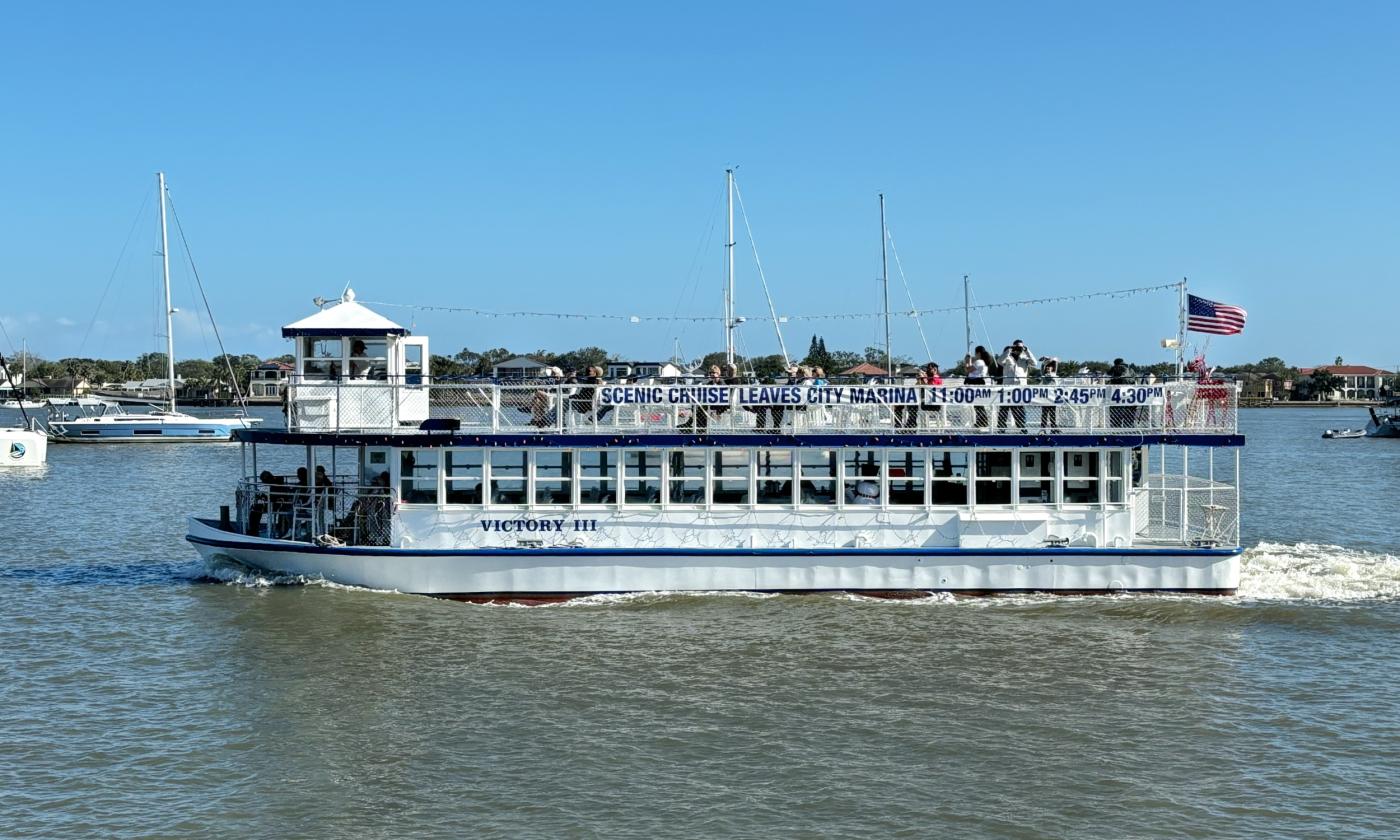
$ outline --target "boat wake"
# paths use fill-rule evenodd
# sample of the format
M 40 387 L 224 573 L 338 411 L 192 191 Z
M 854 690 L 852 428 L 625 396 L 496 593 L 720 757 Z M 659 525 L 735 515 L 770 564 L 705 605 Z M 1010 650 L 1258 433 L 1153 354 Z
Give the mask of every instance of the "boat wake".
M 280 575 L 252 569 L 231 563 L 206 564 L 198 576 L 198 580 L 256 589 L 293 586 L 316 587 L 339 591 L 390 594 L 401 594 L 397 590 L 377 589 L 342 584 L 330 581 L 323 578 L 300 575 Z
M 1287 544 L 1262 542 L 1244 553 L 1241 566 L 1241 584 L 1236 598 L 1255 600 L 1351 601 L 1400 598 L 1400 557 L 1387 553 L 1376 553 L 1339 546 L 1307 543 Z
M 893 599 L 872 597 L 856 593 L 824 593 L 824 597 L 854 603 L 901 607 L 943 605 L 1008 605 L 1091 600 L 1153 599 L 1158 600 L 1195 600 L 1213 603 L 1270 602 L 1347 602 L 1400 599 L 1400 556 L 1332 545 L 1305 543 L 1290 544 L 1263 542 L 1245 551 L 1241 559 L 1241 584 L 1234 597 L 1136 593 L 1121 595 L 1085 595 L 1023 594 L 981 597 L 957 597 L 947 593 L 931 593 L 923 597 Z M 536 604 L 500 601 L 477 606 L 516 608 L 644 607 L 656 604 L 671 604 L 694 599 L 733 598 L 764 600 L 789 596 L 758 592 L 694 592 L 660 591 L 599 594 L 554 603 Z M 296 575 L 277 575 L 225 562 L 206 566 L 199 577 L 208 581 L 251 588 L 310 586 L 342 591 L 398 594 L 396 590 L 380 590 L 339 584 L 319 578 Z

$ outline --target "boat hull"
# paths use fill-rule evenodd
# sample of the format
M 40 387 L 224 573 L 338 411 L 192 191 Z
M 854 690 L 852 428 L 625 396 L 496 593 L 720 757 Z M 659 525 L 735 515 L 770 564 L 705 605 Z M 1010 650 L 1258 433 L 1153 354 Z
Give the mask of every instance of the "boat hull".
M 244 422 L 224 420 L 176 422 L 137 422 L 117 420 L 106 422 L 94 422 L 90 420 L 51 421 L 50 430 L 53 441 L 65 443 L 145 443 L 232 442 L 232 430 L 249 427 Z
M 976 594 L 1025 592 L 1092 593 L 1167 591 L 1231 595 L 1239 585 L 1239 549 L 1124 548 L 962 549 L 615 549 L 549 548 L 438 550 L 315 546 L 297 542 L 250 537 L 221 530 L 210 520 L 190 518 L 187 539 L 209 563 L 229 562 L 271 573 L 322 579 L 345 585 L 472 600 L 549 600 L 592 594 L 649 591 L 857 592 L 884 595 L 937 592 Z
M 0 429 L 0 467 L 37 467 L 45 464 L 47 439 L 43 434 L 25 429 Z

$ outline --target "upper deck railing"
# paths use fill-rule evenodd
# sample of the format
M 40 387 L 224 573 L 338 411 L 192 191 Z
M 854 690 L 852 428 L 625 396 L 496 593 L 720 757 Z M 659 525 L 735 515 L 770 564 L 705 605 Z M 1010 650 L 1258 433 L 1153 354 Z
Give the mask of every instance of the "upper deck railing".
M 1037 434 L 1234 434 L 1237 430 L 1238 390 L 1236 384 L 1175 381 L 1146 384 L 1110 384 L 1088 380 L 1026 385 L 831 385 L 587 384 L 583 385 L 435 382 L 414 378 L 403 380 L 292 380 L 288 387 L 288 429 L 299 432 L 338 433 L 401 433 L 417 430 L 426 419 L 452 421 L 461 433 L 650 434 Z

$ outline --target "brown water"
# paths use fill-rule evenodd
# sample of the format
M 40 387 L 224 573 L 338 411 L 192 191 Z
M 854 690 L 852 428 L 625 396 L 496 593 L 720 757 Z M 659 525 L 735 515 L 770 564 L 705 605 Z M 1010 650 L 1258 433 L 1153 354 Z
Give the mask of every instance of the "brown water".
M 636 596 L 596 598 L 548 608 L 480 606 L 298 582 L 265 581 L 202 567 L 182 538 L 184 513 L 209 513 L 226 501 L 239 468 L 237 446 L 54 446 L 44 475 L 0 474 L 0 836 L 429 836 L 1386 837 L 1400 835 L 1400 809 L 1391 793 L 1400 775 L 1400 510 L 1392 502 L 1400 475 L 1400 441 L 1321 441 L 1322 428 L 1360 424 L 1350 413 L 1274 410 L 1246 412 L 1244 587 L 1239 598 L 1130 597 L 875 601 L 845 596 Z

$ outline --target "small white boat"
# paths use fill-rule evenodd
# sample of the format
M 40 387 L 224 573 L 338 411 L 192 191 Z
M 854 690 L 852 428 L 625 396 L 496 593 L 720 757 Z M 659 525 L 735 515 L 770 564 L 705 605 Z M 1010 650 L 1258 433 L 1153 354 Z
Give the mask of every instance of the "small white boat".
M 1400 401 L 1393 401 L 1378 411 L 1374 408 L 1369 409 L 1371 420 L 1365 431 L 1366 435 L 1372 437 L 1400 437 Z
M 0 428 L 0 467 L 32 467 L 43 466 L 46 462 L 47 437 L 37 426 L 37 421 L 31 421 L 31 427 L 22 427 Z
M 1365 437 L 1367 433 L 1364 429 L 1329 429 L 1323 432 L 1322 437 L 1328 439 L 1343 439 L 1360 438 Z
M 25 410 L 25 403 L 22 399 L 14 402 L 24 418 L 25 426 L 0 428 L 0 467 L 32 467 L 45 465 L 46 459 L 47 436 L 38 425 L 37 419 L 29 417 Z M 10 384 L 12 380 L 8 367 L 3 357 L 0 357 L 0 384 Z

